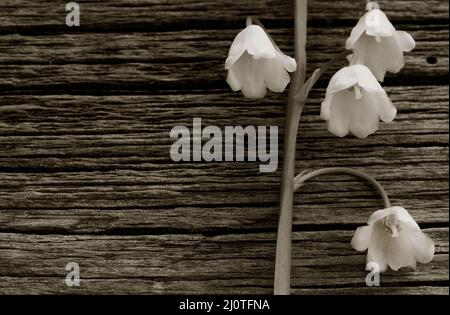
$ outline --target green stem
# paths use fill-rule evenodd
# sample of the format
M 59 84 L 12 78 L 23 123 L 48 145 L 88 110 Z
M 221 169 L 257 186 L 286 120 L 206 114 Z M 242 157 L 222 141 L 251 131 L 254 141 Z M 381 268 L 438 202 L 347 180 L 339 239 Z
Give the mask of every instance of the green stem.
M 330 60 L 319 68 L 316 69 L 313 73 L 308 79 L 303 86 L 297 93 L 295 97 L 299 102 L 301 101 L 305 102 L 308 97 L 310 91 L 320 78 L 328 69 L 339 61 L 348 54 L 348 50 L 343 50 L 343 51 L 337 54 Z
M 247 27 L 253 24 L 253 20 L 251 16 L 248 16 L 246 20 L 246 25 Z
M 295 57 L 297 64 L 297 70 L 290 86 L 287 106 L 284 142 L 283 167 L 281 181 L 280 210 L 277 241 L 274 287 L 274 295 L 290 295 L 291 252 L 292 242 L 292 214 L 294 187 L 295 161 L 296 145 L 299 122 L 302 110 L 304 106 L 304 101 L 300 102 L 296 100 L 295 95 L 302 87 L 305 81 L 306 69 L 306 55 L 307 19 L 307 0 L 295 0 Z
M 354 169 L 343 167 L 334 167 L 330 168 L 325 168 L 317 170 L 307 173 L 303 172 L 295 177 L 294 182 L 294 189 L 295 191 L 303 185 L 305 181 L 321 175 L 330 174 L 337 174 L 341 173 L 348 174 L 358 177 L 365 180 L 371 184 L 375 188 L 382 198 L 384 203 L 384 208 L 390 208 L 391 204 L 388 196 L 381 184 L 377 181 L 371 176 L 361 171 Z

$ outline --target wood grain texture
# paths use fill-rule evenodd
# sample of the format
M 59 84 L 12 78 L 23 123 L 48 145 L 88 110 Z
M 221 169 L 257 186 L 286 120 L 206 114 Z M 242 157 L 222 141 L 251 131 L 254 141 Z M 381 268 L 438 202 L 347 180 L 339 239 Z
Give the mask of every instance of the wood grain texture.
M 258 163 L 172 163 L 169 152 L 172 141 L 167 135 L 176 123 L 190 125 L 192 117 L 201 117 L 205 123 L 221 126 L 233 124 L 236 116 L 243 125 L 279 125 L 282 138 L 284 104 L 273 96 L 259 103 L 242 101 L 239 95 L 230 96 L 225 93 L 200 95 L 122 96 L 95 97 L 91 96 L 1 96 L 3 124 L 0 128 L 2 182 L 0 208 L 4 210 L 40 210 L 21 216 L 12 211 L 4 212 L 1 229 L 51 229 L 79 233 L 138 228 L 171 229 L 181 226 L 185 229 L 210 231 L 215 228 L 231 230 L 248 229 L 272 229 L 276 227 L 279 181 L 279 173 L 259 174 Z M 315 90 L 302 118 L 298 162 L 298 169 L 337 166 L 358 167 L 376 176 L 385 186 L 395 203 L 406 206 L 421 223 L 448 222 L 447 204 L 448 152 L 448 120 L 447 87 L 388 87 L 388 92 L 400 111 L 393 124 L 382 124 L 382 130 L 364 141 L 349 137 L 338 141 L 327 132 L 319 118 L 319 105 L 324 93 L 323 89 Z M 303 188 L 296 196 L 295 224 L 362 224 L 371 210 L 381 207 L 381 200 L 366 184 L 345 175 L 319 178 Z M 159 119 L 157 124 L 147 123 Z M 96 210 L 109 210 L 106 214 Z
M 25 34 L 18 33 L 2 35 L 0 45 L 0 63 L 25 63 L 46 65 L 55 64 L 96 64 L 138 62 L 145 63 L 165 63 L 169 61 L 192 60 L 222 60 L 226 59 L 230 45 L 240 29 L 227 29 L 221 30 L 209 29 L 205 30 L 197 29 L 190 30 L 155 32 L 150 34 L 139 32 L 120 33 L 122 32 L 102 33 L 98 32 Z M 448 28 L 446 23 L 424 25 L 415 25 L 405 24 L 401 29 L 410 32 L 416 42 L 416 48 L 412 51 L 404 54 L 411 60 L 425 59 L 429 55 L 435 55 L 442 58 L 441 62 L 447 62 L 444 57 L 448 57 Z M 310 52 L 309 61 L 313 63 L 327 61 L 338 48 L 344 50 L 345 40 L 350 34 L 352 26 L 337 26 L 332 28 L 317 26 L 308 29 L 308 37 L 307 48 Z M 279 47 L 286 53 L 293 55 L 293 28 L 267 28 Z M 445 64 L 438 64 L 434 67 L 441 67 L 442 72 Z M 405 66 L 414 66 L 410 62 L 406 62 Z M 20 50 L 16 49 L 17 45 L 21 46 Z M 402 75 L 403 70 L 397 75 Z
M 2 0 L 0 4 L 0 230 L 0 294 L 125 294 L 212 294 L 270 294 L 272 290 L 278 209 L 280 169 L 273 173 L 258 173 L 259 162 L 175 163 L 169 157 L 171 127 L 192 124 L 192 117 L 201 117 L 203 125 L 278 125 L 281 153 L 286 95 L 270 93 L 264 100 L 248 100 L 230 91 L 225 82 L 224 60 L 234 36 L 242 28 L 247 14 L 259 16 L 283 51 L 292 55 L 293 22 L 291 1 L 262 1 L 81 0 L 81 28 L 66 28 L 64 3 L 57 1 Z M 394 204 L 404 206 L 437 243 L 437 255 L 431 264 L 419 266 L 417 270 L 383 274 L 381 288 L 365 287 L 365 254 L 352 250 L 349 243 L 354 230 L 383 203 L 366 183 L 345 175 L 325 176 L 312 180 L 295 195 L 294 215 L 293 294 L 448 294 L 448 121 L 448 1 L 378 1 L 398 29 L 410 32 L 418 43 L 415 50 L 406 54 L 406 64 L 400 73 L 388 75 L 384 87 L 399 111 L 394 123 L 380 125 L 379 131 L 363 141 L 352 137 L 338 139 L 329 134 L 319 114 L 328 78 L 343 64 L 332 67 L 312 92 L 302 117 L 297 145 L 297 170 L 334 166 L 354 167 L 373 175 L 386 189 Z M 364 9 L 353 1 L 310 1 L 309 7 L 308 60 L 309 72 L 343 49 L 344 41 Z M 65 265 L 72 260 L 81 264 L 82 285 L 78 289 L 64 286 Z
M 196 89 L 226 88 L 224 64 L 230 44 L 236 34 L 235 30 L 218 31 L 214 30 L 189 30 L 191 31 L 155 33 L 150 36 L 145 33 L 119 34 L 113 33 L 109 34 L 91 33 L 34 36 L 10 35 L 3 36 L 5 44 L 0 45 L 0 64 L 3 64 L 0 73 L 0 86 L 3 91 L 51 89 L 63 92 L 73 90 L 81 91 L 126 89 L 131 92 L 167 89 L 189 90 Z M 424 81 L 445 80 L 448 72 L 448 31 L 444 25 L 430 26 L 425 30 L 420 26 L 416 26 L 409 30 L 418 43 L 414 52 L 406 53 L 406 65 L 398 75 L 388 75 L 386 81 L 390 83 L 406 81 L 412 83 L 419 78 Z M 307 48 L 309 52 L 308 65 L 311 71 L 330 59 L 335 54 L 344 50 L 344 40 L 350 33 L 352 27 L 340 28 L 324 28 L 316 27 L 311 29 Z M 292 29 L 276 29 L 272 33 L 277 42 L 286 53 L 293 55 L 292 46 Z M 326 80 L 347 61 L 344 59 L 329 69 Z M 18 44 L 26 48 L 19 50 L 15 49 Z M 435 63 L 428 62 L 430 57 L 435 59 Z
M 141 27 L 145 29 L 172 27 L 188 28 L 193 27 L 205 27 L 209 28 L 226 27 L 233 25 L 244 25 L 246 16 L 251 15 L 261 16 L 265 20 L 278 22 L 287 20 L 293 21 L 292 15 L 293 5 L 292 1 L 266 0 L 259 1 L 239 0 L 225 0 L 221 1 L 209 0 L 189 0 L 181 2 L 177 0 L 112 0 L 108 1 L 94 0 L 79 0 L 82 14 L 82 27 L 87 28 L 123 29 L 129 27 Z M 0 6 L 3 27 L 15 29 L 21 27 L 28 29 L 54 26 L 62 28 L 65 20 L 65 3 L 57 0 L 48 0 L 39 4 L 31 0 L 3 0 Z M 394 22 L 406 21 L 410 23 L 437 20 L 447 21 L 448 17 L 448 2 L 443 0 L 423 1 L 395 0 L 378 1 L 381 7 Z M 308 17 L 312 20 L 319 20 L 323 23 L 328 21 L 330 27 L 337 21 L 345 21 L 351 24 L 356 22 L 359 16 L 364 13 L 364 3 L 358 6 L 353 1 L 325 1 L 313 0 L 309 2 Z
M 235 293 L 237 288 L 243 289 L 239 293 L 270 293 L 272 289 L 272 272 L 274 267 L 275 233 L 259 233 L 255 234 L 236 234 L 211 237 L 198 235 L 124 236 L 77 236 L 0 234 L 1 246 L 0 267 L 2 271 L 0 293 L 28 292 L 67 293 L 110 293 L 121 292 L 141 294 L 194 293 L 198 294 Z M 314 293 L 315 288 L 319 287 L 331 294 L 346 288 L 349 293 L 358 293 L 360 288 L 367 292 L 365 281 L 365 254 L 354 251 L 349 244 L 352 234 L 347 231 L 330 231 L 293 233 L 293 261 L 292 286 L 301 293 Z M 405 269 L 397 272 L 390 271 L 381 275 L 382 292 L 389 293 L 389 287 L 421 282 L 436 285 L 432 293 L 445 292 L 444 281 L 448 281 L 448 275 L 443 268 L 448 269 L 448 229 L 425 229 L 436 242 L 436 256 L 431 264 L 418 267 L 415 271 Z M 66 288 L 63 282 L 65 278 L 64 265 L 70 261 L 79 261 L 82 283 L 79 288 Z M 15 281 L 18 276 L 26 278 Z

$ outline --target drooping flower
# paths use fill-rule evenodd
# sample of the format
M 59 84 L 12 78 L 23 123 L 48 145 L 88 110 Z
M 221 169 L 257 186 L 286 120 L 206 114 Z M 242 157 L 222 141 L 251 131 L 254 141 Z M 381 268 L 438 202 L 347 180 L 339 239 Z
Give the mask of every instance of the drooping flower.
M 237 91 L 241 90 L 244 96 L 248 98 L 263 98 L 266 94 L 266 87 L 272 91 L 280 93 L 283 92 L 290 80 L 289 72 L 295 71 L 297 66 L 295 59 L 283 54 L 279 48 L 274 44 L 263 29 L 263 28 L 257 25 L 249 25 L 237 35 L 232 44 L 227 58 L 225 64 L 225 68 L 228 72 L 227 81 L 233 91 Z
M 366 226 L 359 227 L 356 231 L 351 242 L 353 248 L 359 251 L 363 251 L 368 250 L 367 259 L 367 263 L 374 263 L 378 264 L 380 272 L 387 270 L 387 266 L 396 271 L 400 268 L 405 267 L 410 267 L 415 268 L 417 262 L 424 263 L 430 262 L 433 258 L 435 250 L 434 242 L 425 234 L 421 231 L 419 226 L 407 211 L 401 207 L 396 206 L 377 211 L 371 215 Z
M 353 50 L 353 54 L 348 57 L 350 64 L 364 64 L 371 70 L 379 81 L 382 82 L 387 71 L 393 73 L 399 72 L 404 65 L 404 58 L 403 53 L 413 50 L 415 46 L 415 42 L 411 35 L 404 31 L 397 31 L 388 19 L 383 11 L 381 11 L 376 3 L 370 2 L 367 8 L 369 11 L 361 17 L 357 24 L 353 29 L 346 43 L 346 49 Z
M 386 93 L 369 69 L 363 65 L 352 65 L 343 68 L 334 74 L 329 83 L 326 93 L 325 99 L 322 103 L 321 110 L 321 118 L 327 121 L 328 130 L 332 133 L 340 137 L 344 137 L 350 132 L 358 138 L 365 138 L 379 129 L 379 119 L 385 122 L 390 122 L 395 118 L 397 110 L 390 100 Z

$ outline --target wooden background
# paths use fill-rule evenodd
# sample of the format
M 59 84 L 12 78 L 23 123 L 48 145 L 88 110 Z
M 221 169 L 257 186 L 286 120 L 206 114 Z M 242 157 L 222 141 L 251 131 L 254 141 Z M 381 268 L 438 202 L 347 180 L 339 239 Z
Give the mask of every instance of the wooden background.
M 192 125 L 192 117 L 201 117 L 205 125 L 278 125 L 280 129 L 280 160 L 286 96 L 272 93 L 262 101 L 245 100 L 239 93 L 231 93 L 225 81 L 224 62 L 231 42 L 250 14 L 259 16 L 284 52 L 293 55 L 293 0 L 255 0 L 219 1 L 207 0 L 81 0 L 81 28 L 65 27 L 65 3 L 61 1 L 1 0 L 0 5 L 0 293 L 163 294 L 186 293 L 272 293 L 280 173 L 258 173 L 258 163 L 173 163 L 169 157 L 171 127 L 182 124 Z M 349 136 L 341 140 L 328 133 L 318 115 L 327 82 L 334 67 L 314 89 L 302 117 L 297 152 L 297 169 L 343 166 L 355 167 L 372 174 L 384 185 L 394 204 L 406 207 L 436 243 L 435 261 L 412 270 L 382 274 L 380 288 L 365 287 L 365 254 L 350 249 L 351 234 L 373 211 L 383 207 L 380 198 L 363 182 L 348 176 L 325 176 L 309 182 L 295 197 L 292 285 L 294 294 L 449 294 L 448 285 L 448 20 L 448 1 L 378 1 L 397 28 L 411 33 L 417 41 L 417 48 L 406 56 L 407 64 L 399 75 L 389 75 L 384 85 L 399 111 L 395 122 L 381 125 L 381 130 L 363 141 Z M 308 52 L 309 72 L 342 49 L 347 36 L 364 10 L 365 1 L 310 1 Z M 81 286 L 69 288 L 64 285 L 66 263 L 77 262 L 81 268 Z

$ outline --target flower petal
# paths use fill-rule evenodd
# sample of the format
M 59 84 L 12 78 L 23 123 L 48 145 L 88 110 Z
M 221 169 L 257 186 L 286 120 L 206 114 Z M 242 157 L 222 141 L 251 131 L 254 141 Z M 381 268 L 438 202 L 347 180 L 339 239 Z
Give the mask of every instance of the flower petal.
M 247 51 L 254 59 L 267 58 L 269 59 L 277 57 L 276 50 L 270 39 L 264 30 L 258 25 L 250 25 L 246 28 L 247 30 Z
M 381 82 L 383 82 L 386 71 L 396 73 L 401 70 L 404 65 L 404 60 L 403 51 L 395 37 L 383 37 L 378 43 L 374 37 L 363 35 L 356 44 L 354 50 L 354 55 L 351 61 L 351 64 L 364 64 L 371 70 L 377 79 Z
M 330 80 L 326 92 L 325 101 L 322 103 L 321 114 L 322 119 L 328 119 L 330 112 L 331 103 L 336 93 L 347 89 L 357 84 L 370 92 L 378 92 L 383 93 L 384 91 L 380 84 L 377 81 L 377 80 L 366 66 L 358 64 L 354 64 L 343 68 L 336 72 Z M 350 103 L 354 102 L 349 99 Z
M 370 93 L 384 93 L 384 90 L 380 84 L 377 80 L 377 79 L 372 73 L 369 68 L 364 65 L 358 64 L 357 65 L 349 66 L 351 67 L 353 72 L 357 79 L 358 83 L 359 87 L 360 86 L 366 91 Z
M 361 226 L 363 227 L 358 227 L 351 241 L 351 244 L 354 249 L 358 251 L 364 251 L 368 249 L 370 241 L 372 234 L 372 227 L 368 226 Z
M 341 69 L 334 74 L 330 80 L 326 92 L 326 96 L 330 96 L 333 93 L 341 91 L 349 88 L 353 86 L 358 83 L 358 74 L 359 68 L 365 66 L 357 65 L 352 66 L 348 66 Z
M 388 19 L 384 12 L 378 9 L 372 9 L 367 13 L 365 18 L 366 34 L 371 36 L 375 36 L 386 37 L 393 36 L 395 29 L 391 23 Z
M 389 266 L 396 271 L 403 267 L 409 267 L 416 268 L 416 261 L 413 250 L 412 245 L 414 238 L 409 232 L 404 229 L 404 225 L 400 225 L 402 229 L 397 237 L 387 236 L 390 238 L 387 242 L 385 250 L 385 254 L 387 258 Z
M 371 235 L 368 246 L 367 262 L 378 262 L 381 272 L 389 265 L 393 270 L 397 270 L 403 267 L 410 267 L 415 268 L 417 262 L 426 263 L 430 262 L 433 258 L 435 251 L 435 247 L 434 243 L 427 235 L 422 232 L 417 224 L 407 211 L 403 207 L 394 206 L 383 210 L 379 210 L 372 214 L 368 221 L 368 228 L 371 228 Z M 385 223 L 383 219 L 390 215 L 395 215 L 397 224 L 398 232 L 395 238 L 390 231 L 386 230 Z M 359 240 L 358 246 L 353 246 L 356 249 L 363 249 L 367 241 L 367 229 L 363 232 L 355 233 L 354 239 Z
M 435 252 L 435 245 L 433 240 L 427 235 L 421 231 L 419 231 L 410 227 L 404 227 L 404 229 L 411 229 L 412 237 L 413 238 L 412 247 L 414 254 L 416 260 L 421 263 L 427 263 L 431 262 L 434 256 Z
M 359 138 L 365 138 L 379 129 L 379 123 L 378 110 L 377 106 L 370 101 L 370 95 L 367 91 L 363 91 L 363 97 L 358 100 L 354 100 L 355 103 L 353 108 L 351 121 L 350 130 L 353 135 Z
M 397 110 L 390 99 L 389 98 L 386 93 L 377 93 L 372 95 L 370 99 L 370 100 L 375 103 L 376 108 L 377 106 L 379 116 L 382 121 L 388 123 L 393 121 L 396 116 L 397 112 Z
M 386 71 L 386 65 L 384 59 L 382 58 L 383 54 L 381 50 L 382 46 L 372 37 L 364 34 L 356 44 L 353 53 L 352 59 L 350 60 L 350 64 L 353 65 L 357 64 L 364 65 L 369 68 L 378 81 L 382 82 L 384 78 Z
M 321 110 L 320 115 L 321 119 L 325 120 L 329 120 L 331 115 L 331 107 L 334 95 L 334 93 L 329 94 L 331 95 L 326 96 L 325 100 L 321 103 Z
M 228 75 L 226 81 L 234 92 L 238 91 L 242 89 L 242 85 L 239 76 L 239 70 L 234 63 L 228 70 Z
M 409 224 L 414 228 L 418 230 L 420 230 L 420 228 L 417 224 L 413 218 L 408 212 L 407 210 L 401 207 L 397 206 L 393 206 L 393 207 L 388 208 L 374 212 L 369 218 L 367 224 L 370 225 L 374 224 L 378 221 L 389 215 L 393 214 L 397 215 L 396 216 L 399 220 Z
M 385 231 L 381 222 L 377 222 L 377 223 L 373 225 L 372 235 L 368 249 L 367 262 L 374 262 L 378 264 L 380 272 L 386 271 L 388 264 L 387 258 L 385 254 L 385 248 L 388 243 L 388 236 L 390 239 L 390 235 Z
M 406 223 L 413 228 L 417 230 L 421 230 L 419 226 L 414 219 L 409 213 L 406 209 L 403 208 L 398 206 L 396 206 L 389 208 L 389 210 L 392 214 L 395 214 L 398 219 L 403 222 Z
M 408 52 L 412 51 L 415 47 L 416 43 L 412 36 L 408 33 L 404 31 L 396 31 L 394 35 L 394 37 L 400 47 L 404 52 Z
M 378 221 L 382 219 L 392 213 L 391 208 L 385 208 L 387 209 L 378 210 L 373 213 L 369 218 L 367 224 L 369 225 L 373 225 Z
M 261 68 L 262 74 L 264 78 L 265 83 L 270 90 L 274 92 L 280 93 L 284 91 L 287 85 L 290 81 L 290 76 L 279 59 L 266 59 L 261 61 Z
M 285 69 L 289 72 L 293 72 L 296 71 L 297 67 L 297 63 L 295 59 L 282 53 L 281 51 L 277 51 L 277 57 L 280 61 Z
M 228 56 L 225 63 L 225 69 L 229 69 L 244 53 L 246 51 L 256 59 L 263 58 L 276 58 L 276 50 L 269 37 L 261 27 L 257 25 L 249 25 L 236 36 L 230 48 Z
M 382 53 L 380 56 L 385 63 L 386 70 L 392 73 L 397 73 L 403 68 L 405 64 L 402 47 L 400 45 L 396 40 L 394 36 L 383 40 L 382 46 Z
M 371 93 L 365 97 L 365 101 L 372 104 L 373 108 L 377 108 L 377 116 L 383 121 L 388 123 L 393 121 L 397 113 L 397 109 L 389 98 L 386 92 L 383 90 L 377 93 Z
M 386 252 L 387 254 L 389 264 L 393 270 L 397 270 L 403 267 L 408 267 L 416 268 L 416 262 L 427 263 L 433 259 L 435 248 L 434 242 L 425 234 L 419 229 L 415 228 L 408 223 L 400 222 L 400 226 L 401 230 L 397 238 L 392 238 Z
M 321 108 L 321 118 L 328 121 L 328 130 L 334 134 L 341 137 L 345 136 L 350 131 L 356 136 L 360 138 L 365 138 L 379 129 L 379 117 L 381 112 L 385 120 L 394 119 L 396 112 L 395 108 L 390 101 L 386 93 L 370 70 L 365 65 L 356 64 L 341 69 L 332 77 L 327 88 L 325 99 L 322 103 Z M 362 89 L 362 98 L 357 98 L 353 89 L 349 89 L 358 86 Z
M 229 71 L 227 81 L 232 89 L 236 92 L 239 88 L 245 97 L 250 98 L 263 98 L 266 94 L 266 87 L 262 73 L 261 60 L 257 61 L 252 58 L 246 51 L 232 67 Z
M 225 69 L 229 69 L 242 55 L 245 51 L 246 51 L 248 42 L 247 37 L 248 33 L 247 32 L 247 28 L 237 34 L 230 48 L 228 55 L 228 57 L 225 62 Z
M 348 91 L 343 91 L 336 93 L 333 97 L 332 102 L 330 106 L 330 117 L 327 123 L 328 130 L 332 133 L 339 137 L 343 137 L 347 135 L 350 129 L 351 118 L 351 114 L 353 110 L 352 105 L 352 97 Z
M 367 14 L 366 12 L 359 20 L 357 24 L 352 30 L 350 35 L 346 42 L 346 49 L 350 50 L 354 48 L 355 43 L 359 40 L 360 36 L 364 33 L 366 29 L 366 25 L 365 21 Z
M 242 90 L 243 95 L 247 98 L 264 98 L 267 92 L 265 84 L 264 83 L 264 79 L 263 81 L 262 78 L 254 81 L 247 82 L 243 85 Z

